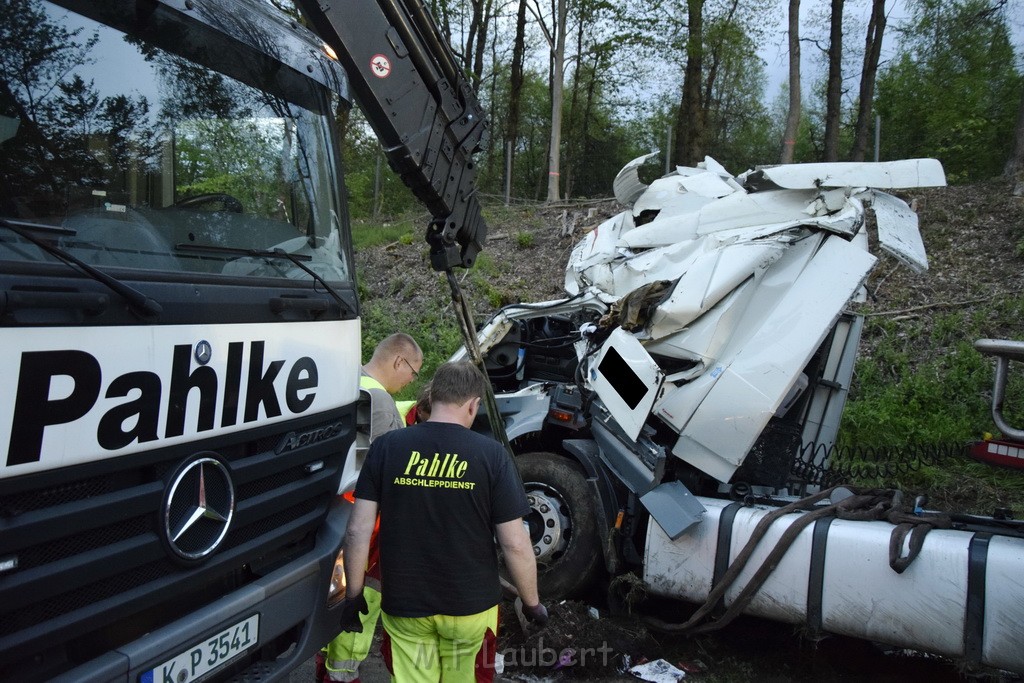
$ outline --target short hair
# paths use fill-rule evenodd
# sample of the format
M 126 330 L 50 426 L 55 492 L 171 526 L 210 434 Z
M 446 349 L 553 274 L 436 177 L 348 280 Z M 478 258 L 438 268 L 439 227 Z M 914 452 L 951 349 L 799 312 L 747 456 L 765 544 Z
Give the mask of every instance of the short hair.
M 416 420 L 418 422 L 426 421 L 430 417 L 432 408 L 431 397 L 431 383 L 428 381 L 421 389 L 414 407 Z
M 433 405 L 440 404 L 459 405 L 472 398 L 483 397 L 485 379 L 482 372 L 473 364 L 467 361 L 444 363 L 436 370 L 430 384 L 430 400 Z
M 422 359 L 423 354 L 419 346 L 412 336 L 399 332 L 391 335 L 380 341 L 374 349 L 373 358 L 380 360 L 385 361 L 394 356 L 408 356 L 414 359 Z

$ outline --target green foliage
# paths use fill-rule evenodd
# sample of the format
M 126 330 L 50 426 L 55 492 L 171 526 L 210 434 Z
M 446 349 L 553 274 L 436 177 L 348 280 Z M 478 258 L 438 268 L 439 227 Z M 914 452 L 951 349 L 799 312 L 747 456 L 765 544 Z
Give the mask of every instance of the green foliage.
M 709 131 L 709 154 L 733 173 L 739 173 L 758 164 L 772 163 L 777 160 L 778 138 L 772 139 L 772 121 L 762 100 L 767 79 L 763 60 L 759 57 L 750 33 L 737 20 L 718 17 L 708 22 L 704 28 L 705 51 L 709 58 L 717 60 L 716 77 L 709 101 L 705 103 L 708 109 Z
M 516 143 L 514 147 L 514 165 L 511 191 L 513 197 L 538 199 L 546 184 L 547 162 L 547 147 L 550 134 L 550 124 L 551 114 L 546 77 L 538 72 L 527 69 L 524 75 L 524 84 L 520 93 L 521 112 Z M 508 128 L 507 110 L 496 104 L 490 113 L 492 120 L 491 138 L 498 144 L 491 153 L 500 159 L 500 163 L 477 164 L 482 169 L 478 185 L 486 191 L 497 194 L 504 192 L 505 155 L 504 142 Z M 509 73 L 507 69 L 496 74 L 495 102 L 502 103 L 510 99 Z
M 396 242 L 409 246 L 422 237 L 417 238 L 417 231 L 421 230 L 425 233 L 426 220 L 422 215 L 407 214 L 394 221 L 383 221 L 366 218 L 362 219 L 352 219 L 352 230 L 353 246 L 356 251 L 374 246 L 389 244 Z
M 516 234 L 516 243 L 519 248 L 524 249 L 532 247 L 534 244 L 534 236 L 532 232 L 526 231 L 521 231 Z
M 492 278 L 499 274 L 498 267 L 490 252 L 481 252 L 478 256 L 471 274 Z
M 878 318 L 870 318 L 865 328 L 865 337 L 874 340 L 873 354 L 858 361 L 853 385 L 843 418 L 840 437 L 842 443 L 866 447 L 897 446 L 926 443 L 965 443 L 979 438 L 986 432 L 996 432 L 990 413 L 990 406 L 994 367 L 993 360 L 981 354 L 972 347 L 975 340 L 1000 335 L 1000 330 L 1012 329 L 1024 311 L 1024 297 L 1012 298 L 970 310 L 935 315 L 934 319 L 909 326 Z M 1004 409 L 1010 423 L 1024 426 L 1024 367 L 1011 370 L 1007 396 L 1018 398 L 1016 404 L 1009 398 Z M 932 356 L 922 356 L 923 349 L 937 349 Z
M 900 56 L 880 74 L 877 86 L 876 108 L 882 119 L 882 156 L 887 159 L 933 156 L 942 160 L 950 182 L 961 182 L 992 177 L 1000 173 L 1010 150 L 1006 142 L 1011 139 L 1023 78 L 1014 67 L 1015 59 L 1004 14 L 989 11 L 987 0 L 917 0 L 912 6 L 914 12 Z
M 379 143 L 359 110 L 354 108 L 342 143 L 342 158 L 345 169 L 345 182 L 349 211 L 354 218 L 368 218 L 378 215 L 398 215 L 417 209 L 420 205 L 412 193 L 392 170 L 385 159 Z M 375 213 L 374 198 L 378 166 L 380 174 L 380 187 L 378 195 L 378 205 Z
M 574 197 L 603 197 L 609 195 L 611 180 L 627 162 L 649 151 L 633 134 L 628 125 L 606 96 L 604 78 L 608 53 L 594 56 L 595 62 L 581 66 L 567 85 L 563 129 L 563 141 L 562 188 L 566 195 Z

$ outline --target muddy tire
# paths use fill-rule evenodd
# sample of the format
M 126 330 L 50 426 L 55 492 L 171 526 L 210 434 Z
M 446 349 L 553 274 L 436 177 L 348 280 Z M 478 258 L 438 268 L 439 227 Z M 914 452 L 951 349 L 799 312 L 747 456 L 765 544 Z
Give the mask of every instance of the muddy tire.
M 593 494 L 579 465 L 566 457 L 554 454 L 537 452 L 520 455 L 516 459 L 532 511 L 525 519 L 528 526 L 538 565 L 538 580 L 541 597 L 546 601 L 559 600 L 577 595 L 593 581 L 603 564 Z

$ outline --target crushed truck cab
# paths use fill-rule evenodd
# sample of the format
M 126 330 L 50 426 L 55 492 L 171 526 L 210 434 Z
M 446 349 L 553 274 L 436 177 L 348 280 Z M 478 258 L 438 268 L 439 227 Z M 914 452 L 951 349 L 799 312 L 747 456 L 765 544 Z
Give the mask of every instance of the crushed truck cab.
M 541 593 L 552 599 L 580 591 L 603 572 L 641 574 L 650 594 L 701 602 L 709 597 L 746 544 L 751 566 L 732 569 L 740 578 L 721 596 L 723 608 L 736 604 L 750 614 L 1021 671 L 1024 666 L 1009 624 L 1024 617 L 1021 589 L 1006 569 L 1024 558 L 1024 527 L 995 522 L 982 530 L 933 530 L 910 558 L 890 557 L 891 523 L 821 520 L 799 531 L 778 569 L 751 595 L 742 591 L 788 527 L 803 515 L 824 515 L 841 500 L 824 501 L 774 521 L 771 511 L 819 488 L 799 474 L 799 465 L 826 470 L 850 384 L 863 322 L 854 305 L 866 297 L 864 282 L 878 259 L 870 250 L 880 248 L 920 273 L 929 266 L 915 213 L 894 191 L 946 185 L 942 166 L 934 159 L 774 166 L 734 176 L 709 157 L 695 167 L 682 167 L 646 185 L 637 172 L 650 155 L 630 162 L 613 182 L 617 200 L 628 208 L 589 231 L 572 250 L 565 273 L 566 299 L 506 306 L 480 329 L 478 339 L 501 417 L 518 458 L 532 508 L 528 523 L 541 571 Z M 949 561 L 958 568 L 951 585 L 939 579 Z M 976 586 L 1001 599 L 986 604 Z M 856 604 L 875 605 L 870 619 Z

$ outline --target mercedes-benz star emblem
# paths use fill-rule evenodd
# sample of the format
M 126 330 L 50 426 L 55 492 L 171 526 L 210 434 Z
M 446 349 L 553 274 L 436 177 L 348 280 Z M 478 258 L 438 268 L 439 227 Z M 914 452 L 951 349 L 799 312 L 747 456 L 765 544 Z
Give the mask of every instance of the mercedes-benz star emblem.
M 194 351 L 194 357 L 197 362 L 202 365 L 206 365 L 212 359 L 212 346 L 207 340 L 200 340 L 196 345 Z
M 235 498 L 234 490 L 228 469 L 220 460 L 212 457 L 199 457 L 180 469 L 168 488 L 163 511 L 164 533 L 170 547 L 175 554 L 186 560 L 196 560 L 206 557 L 216 549 L 226 536 L 234 512 Z

